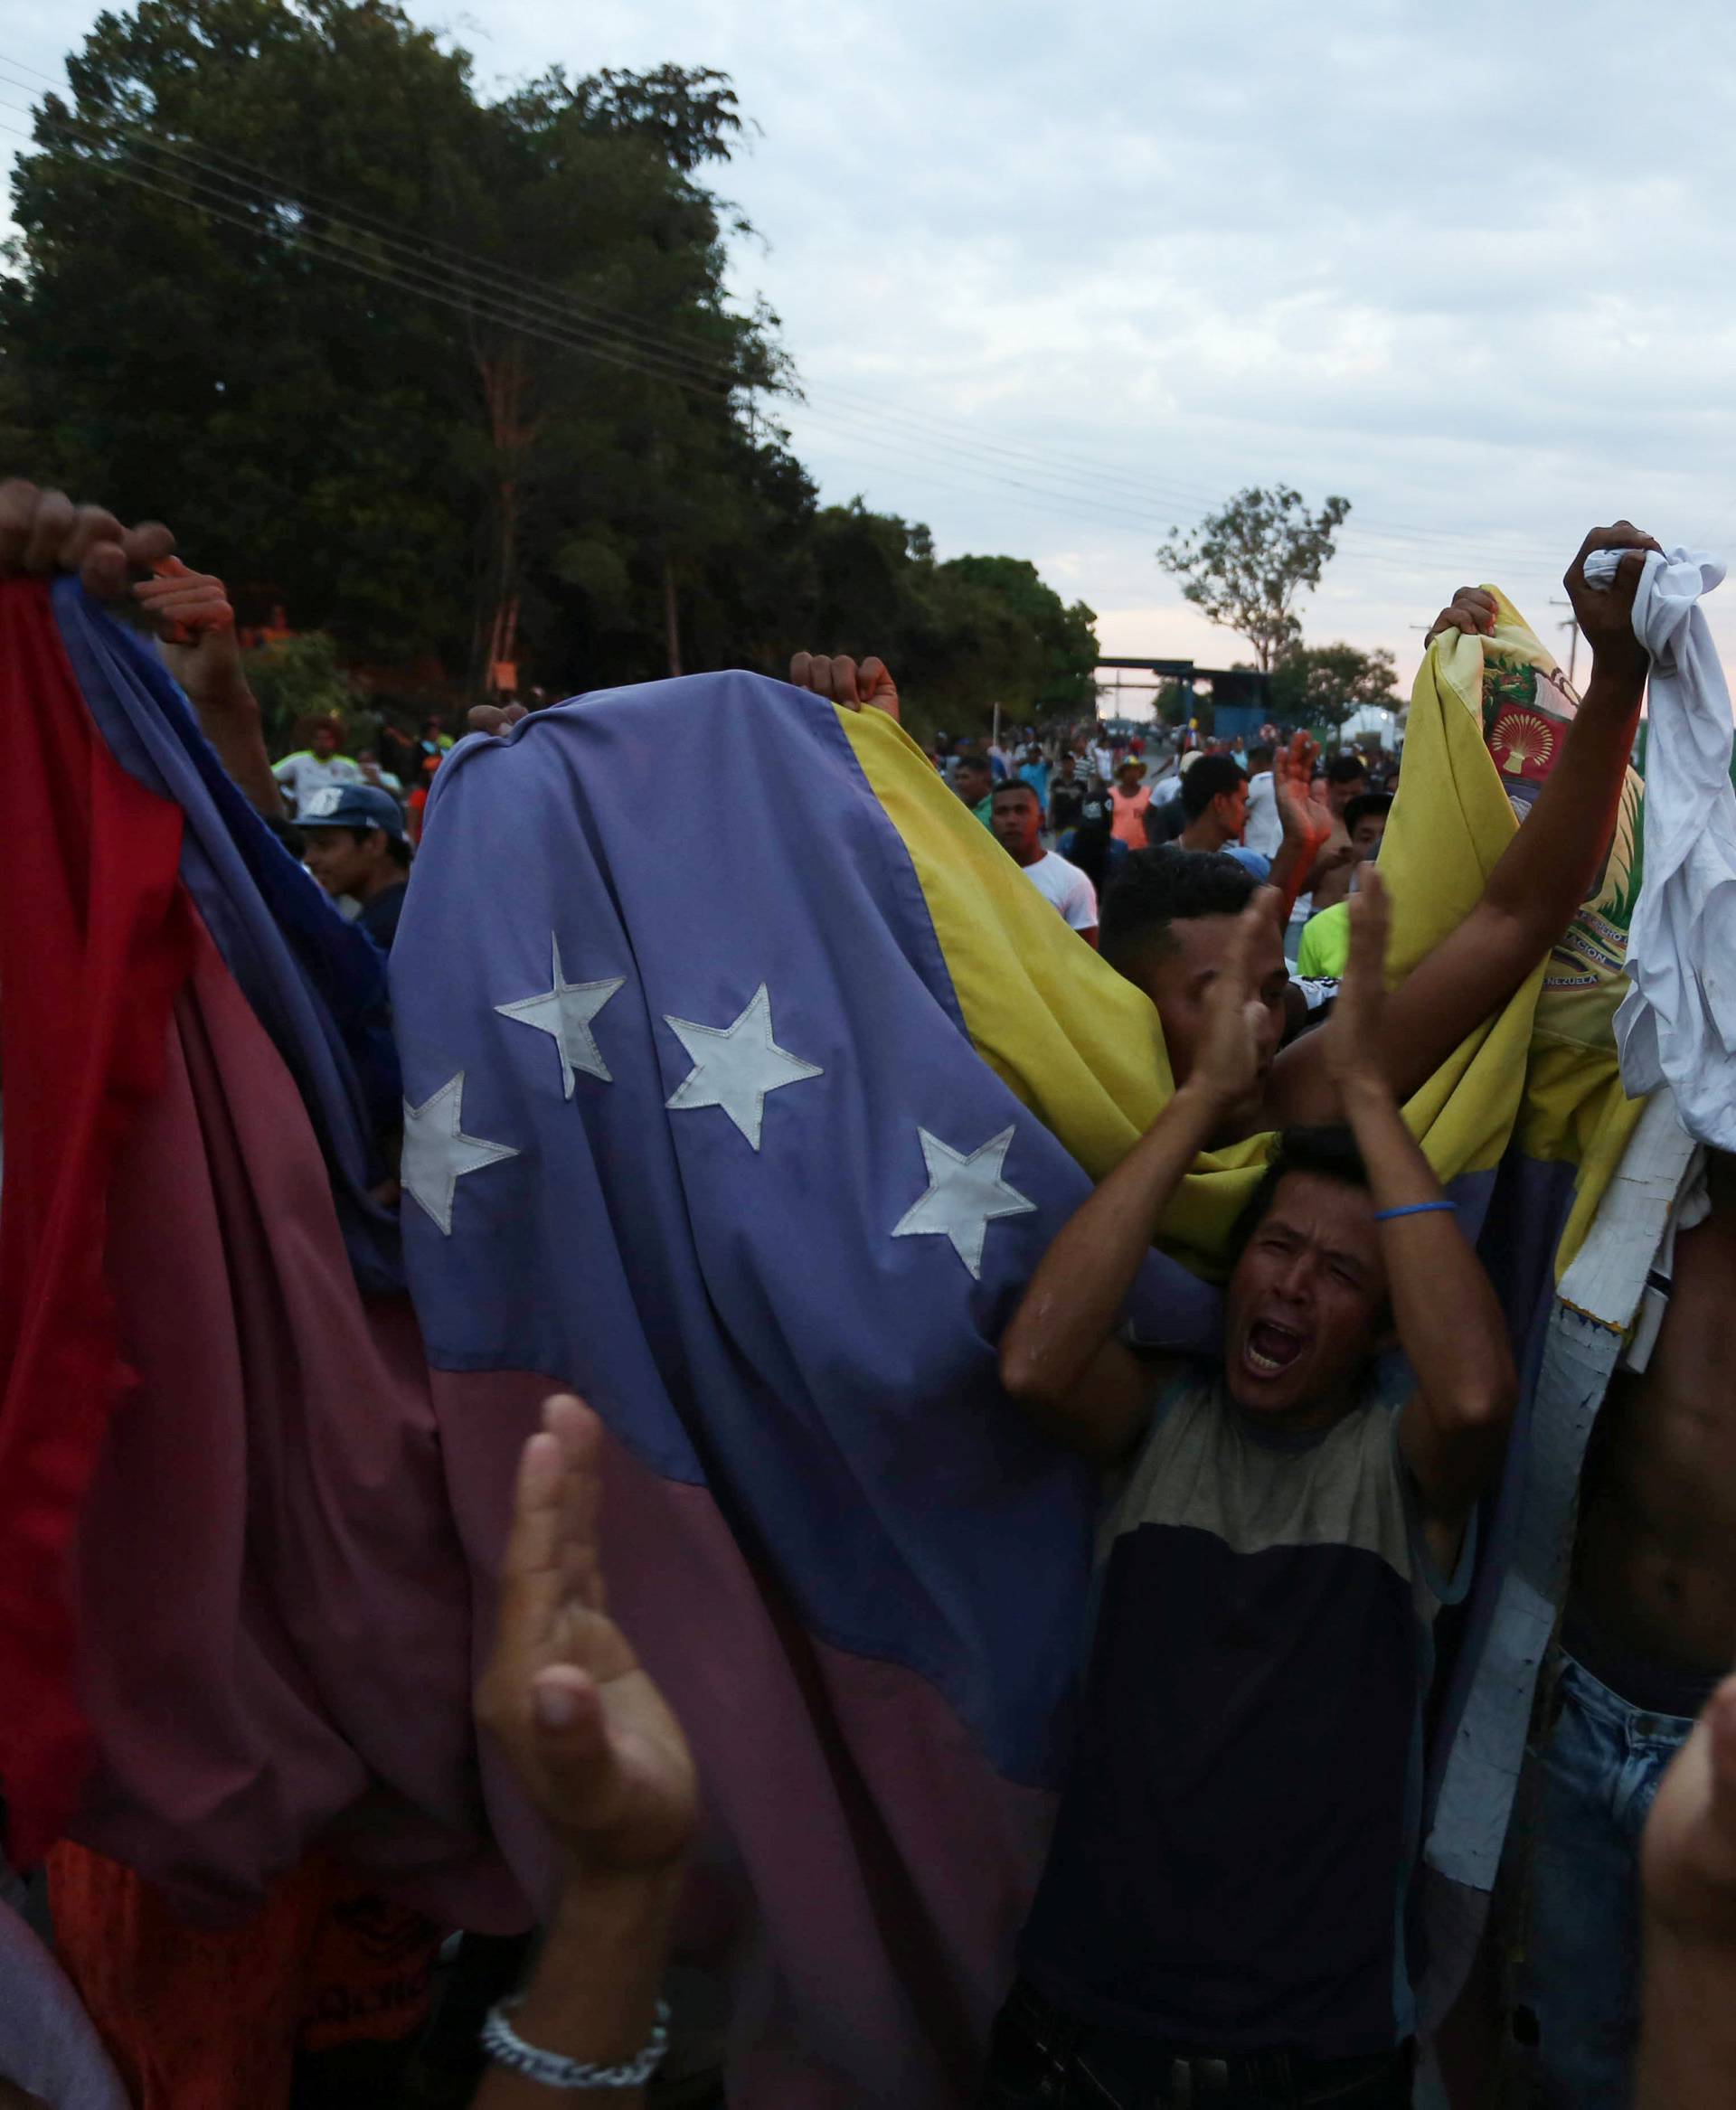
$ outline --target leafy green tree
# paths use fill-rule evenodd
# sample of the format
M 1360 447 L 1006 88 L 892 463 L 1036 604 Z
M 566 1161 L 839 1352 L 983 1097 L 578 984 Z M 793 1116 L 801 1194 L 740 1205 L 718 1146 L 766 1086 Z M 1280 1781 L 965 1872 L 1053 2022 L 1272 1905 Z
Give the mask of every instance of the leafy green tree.
M 169 517 L 192 560 L 226 578 L 244 622 L 280 606 L 294 629 L 326 638 L 261 675 L 284 692 L 282 733 L 339 665 L 365 668 L 369 692 L 420 707 L 454 684 L 476 692 L 497 666 L 555 693 L 728 664 L 780 672 L 801 645 L 882 652 L 905 682 L 915 721 L 985 727 L 996 696 L 1019 716 L 1089 710 L 1093 620 L 1012 557 L 938 562 L 926 528 L 856 505 L 823 510 L 774 413 L 792 381 L 769 311 L 737 312 L 725 298 L 726 243 L 746 226 L 709 186 L 743 125 L 726 78 L 679 66 L 571 79 L 558 68 L 491 102 L 478 97 L 467 54 L 414 24 L 394 0 L 139 0 L 129 13 L 104 13 L 67 66 L 70 93 L 44 97 L 16 180 L 12 275 L 0 279 L 0 431 L 14 462 L 135 514 Z
M 1156 553 L 1159 566 L 1182 580 L 1184 598 L 1201 609 L 1212 622 L 1243 636 L 1253 645 L 1257 668 L 1268 672 L 1301 637 L 1294 604 L 1299 593 L 1317 588 L 1325 567 L 1334 554 L 1335 532 L 1351 508 L 1344 497 L 1329 496 L 1317 513 L 1310 513 L 1300 494 L 1280 484 L 1269 490 L 1255 486 L 1240 491 L 1189 536 L 1176 530 Z
M 431 653 L 476 683 L 492 661 L 523 662 L 521 679 L 568 689 L 677 663 L 684 621 L 702 637 L 713 623 L 714 568 L 811 513 L 812 493 L 774 432 L 760 438 L 751 405 L 785 379 L 769 315 L 734 316 L 722 297 L 726 211 L 697 173 L 725 157 L 741 125 L 726 80 L 677 67 L 570 81 L 558 71 L 491 105 L 476 99 L 468 61 L 383 0 L 143 0 L 131 14 L 105 14 L 68 64 L 71 97 L 47 96 L 16 181 L 14 275 L 0 290 L 6 386 L 39 468 L 137 513 L 172 512 L 191 551 L 247 598 L 283 603 L 296 626 L 330 628 L 351 655 L 380 664 Z
M 358 688 L 342 664 L 335 641 L 326 632 L 308 632 L 262 645 L 242 655 L 248 683 L 259 702 L 269 744 L 276 750 L 295 745 L 306 720 L 334 717 L 347 724 L 355 717 L 362 702 Z
M 344 6 L 333 0 L 146 0 L 132 14 L 105 13 L 67 66 L 71 97 L 45 96 L 36 120 L 37 151 L 20 157 L 14 176 L 15 274 L 0 289 L 0 323 L 44 469 L 136 514 L 174 511 L 191 550 L 241 590 L 285 602 L 299 626 L 333 626 L 350 646 L 382 652 L 449 643 L 467 629 L 471 490 L 456 460 L 456 436 L 475 414 L 444 313 L 284 240 L 319 232 L 318 216 L 254 194 L 244 169 L 260 164 L 363 212 L 427 224 L 475 146 L 480 115 L 468 92 L 465 63 L 390 7 Z
M 1337 726 L 1354 711 L 1370 704 L 1395 710 L 1401 702 L 1392 653 L 1383 647 L 1366 654 L 1346 643 L 1297 648 L 1281 657 L 1272 675 L 1271 702 L 1274 719 L 1288 724 Z
M 1027 562 L 1006 557 L 968 557 L 939 563 L 926 526 L 871 511 L 860 501 L 820 510 L 803 542 L 808 577 L 794 588 L 789 605 L 797 614 L 783 647 L 880 655 L 898 674 L 906 725 L 921 740 L 940 730 L 974 735 L 988 730 L 996 702 L 1014 720 L 1091 713 L 1095 700 L 1090 674 L 1098 655 L 1090 610 L 1064 603 Z M 779 672 L 782 651 L 763 664 Z
M 1033 563 L 1008 556 L 967 556 L 952 560 L 941 569 L 951 577 L 986 589 L 999 598 L 1027 631 L 1035 649 L 1024 651 L 1023 678 L 1013 692 L 1002 698 L 1025 718 L 1066 720 L 1094 715 L 1096 698 L 1094 674 L 1099 655 L 1094 612 L 1081 601 L 1070 605 L 1041 579 Z

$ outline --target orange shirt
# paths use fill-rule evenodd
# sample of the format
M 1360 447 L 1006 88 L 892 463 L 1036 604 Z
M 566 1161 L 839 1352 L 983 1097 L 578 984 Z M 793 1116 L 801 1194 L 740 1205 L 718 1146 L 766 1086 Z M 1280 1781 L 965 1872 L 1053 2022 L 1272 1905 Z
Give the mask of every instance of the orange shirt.
M 1146 847 L 1145 815 L 1151 800 L 1151 790 L 1145 785 L 1129 796 L 1118 786 L 1111 787 L 1111 801 L 1113 813 L 1112 835 L 1131 849 Z

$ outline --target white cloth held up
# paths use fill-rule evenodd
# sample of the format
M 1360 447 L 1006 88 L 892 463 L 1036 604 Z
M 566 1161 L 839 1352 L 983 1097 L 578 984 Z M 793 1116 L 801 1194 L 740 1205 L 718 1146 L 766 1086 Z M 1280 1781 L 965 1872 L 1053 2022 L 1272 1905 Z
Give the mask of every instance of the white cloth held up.
M 1733 730 L 1731 696 L 1698 599 L 1722 581 L 1725 567 L 1711 556 L 1679 547 L 1647 555 L 1633 608 L 1635 635 L 1651 655 L 1643 841 L 1643 884 L 1631 923 L 1627 956 L 1630 986 L 1614 1022 L 1624 1084 L 1631 1097 L 1644 1096 L 1667 1083 L 1684 1127 L 1701 1143 L 1736 1151 L 1736 790 L 1730 780 Z M 1607 589 L 1623 553 L 1604 550 L 1586 558 L 1587 584 Z

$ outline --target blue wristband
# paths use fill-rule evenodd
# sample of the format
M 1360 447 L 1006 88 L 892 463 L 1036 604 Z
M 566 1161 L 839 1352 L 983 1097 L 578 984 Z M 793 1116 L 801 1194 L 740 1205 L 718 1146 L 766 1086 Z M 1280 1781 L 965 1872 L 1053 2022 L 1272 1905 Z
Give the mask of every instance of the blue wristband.
M 1414 1204 L 1397 1206 L 1375 1212 L 1373 1220 L 1377 1224 L 1397 1219 L 1426 1213 L 1440 1212 L 1456 1213 L 1456 1205 L 1446 1198 Z

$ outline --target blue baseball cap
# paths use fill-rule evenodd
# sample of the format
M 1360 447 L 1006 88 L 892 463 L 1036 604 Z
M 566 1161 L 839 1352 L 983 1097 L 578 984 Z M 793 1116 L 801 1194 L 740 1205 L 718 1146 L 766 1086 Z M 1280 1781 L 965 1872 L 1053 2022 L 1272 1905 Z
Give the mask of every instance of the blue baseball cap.
M 402 815 L 397 800 L 384 788 L 365 784 L 349 783 L 323 786 L 309 794 L 295 815 L 295 824 L 303 828 L 341 826 L 363 829 L 380 828 L 394 840 L 408 840 Z

